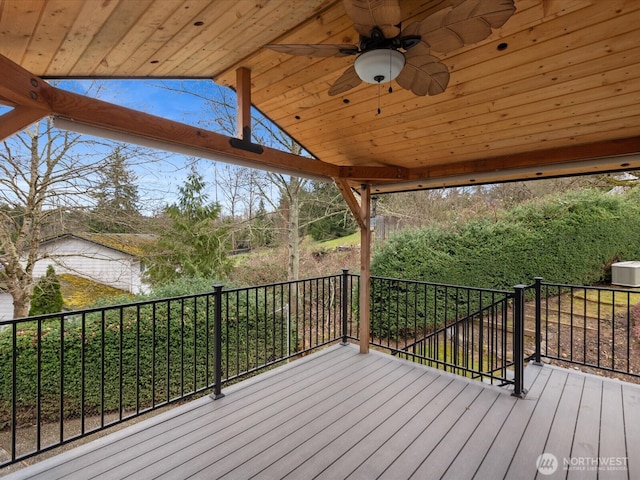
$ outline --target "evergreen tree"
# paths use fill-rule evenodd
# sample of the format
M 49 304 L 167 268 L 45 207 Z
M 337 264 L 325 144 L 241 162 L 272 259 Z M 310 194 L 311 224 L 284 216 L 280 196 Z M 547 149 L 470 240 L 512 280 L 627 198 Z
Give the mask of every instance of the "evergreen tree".
M 180 187 L 178 203 L 171 205 L 165 209 L 167 223 L 159 235 L 158 244 L 147 258 L 147 266 L 146 275 L 153 285 L 159 285 L 183 277 L 221 278 L 231 270 L 231 263 L 227 256 L 228 251 L 227 238 L 227 228 L 221 226 L 217 223 L 221 209 L 218 203 L 208 203 L 208 197 L 205 192 L 206 185 L 201 175 L 193 167 L 184 185 Z
M 89 225 L 94 231 L 102 233 L 132 233 L 137 231 L 136 225 L 140 222 L 138 185 L 136 185 L 137 175 L 127 167 L 127 161 L 122 152 L 122 148 L 118 146 L 107 159 L 103 168 L 99 173 L 100 179 L 92 195 L 96 202 L 93 212 L 93 218 Z
M 39 279 L 34 287 L 31 299 L 31 304 L 29 314 L 31 316 L 53 313 L 61 312 L 63 308 L 63 300 L 59 278 L 56 274 L 53 266 L 49 265 L 44 276 Z

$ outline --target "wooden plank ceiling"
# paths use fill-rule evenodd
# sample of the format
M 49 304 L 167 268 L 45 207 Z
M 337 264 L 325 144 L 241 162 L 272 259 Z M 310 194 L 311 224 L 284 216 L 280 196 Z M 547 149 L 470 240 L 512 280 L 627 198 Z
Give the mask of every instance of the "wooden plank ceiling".
M 235 89 L 237 68 L 250 69 L 252 103 L 283 128 L 319 160 L 328 164 L 327 175 L 351 184 L 371 183 L 375 192 L 640 168 L 640 73 L 640 0 L 516 0 L 516 14 L 486 39 L 443 55 L 432 51 L 450 70 L 451 78 L 447 90 L 441 95 L 418 97 L 394 84 L 392 93 L 366 83 L 333 98 L 326 91 L 353 61 L 353 57 L 319 58 L 283 55 L 262 47 L 270 43 L 358 43 L 358 37 L 338 0 L 0 0 L 0 54 L 34 75 L 45 78 L 85 77 L 90 78 L 209 78 Z M 449 0 L 401 0 L 403 26 L 448 6 Z M 5 93 L 3 103 L 13 105 Z M 25 123 L 31 117 L 21 110 Z

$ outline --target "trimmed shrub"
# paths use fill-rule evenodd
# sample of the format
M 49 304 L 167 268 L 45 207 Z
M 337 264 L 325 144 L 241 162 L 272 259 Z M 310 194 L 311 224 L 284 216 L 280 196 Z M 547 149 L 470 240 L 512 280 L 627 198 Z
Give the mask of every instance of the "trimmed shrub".
M 44 276 L 39 279 L 33 290 L 30 307 L 29 316 L 33 316 L 61 312 L 63 308 L 63 300 L 60 281 L 56 274 L 53 266 L 49 265 Z
M 581 191 L 529 203 L 507 211 L 496 220 L 478 219 L 447 231 L 433 227 L 424 230 L 404 232 L 394 237 L 375 253 L 372 262 L 372 274 L 378 276 L 411 279 L 484 288 L 510 289 L 516 284 L 529 283 L 538 275 L 552 282 L 587 285 L 605 283 L 610 276 L 610 266 L 613 261 L 640 258 L 640 201 L 635 193 L 622 196 L 615 196 L 596 191 Z
M 497 219 L 479 218 L 448 230 L 432 227 L 416 231 L 400 232 L 375 252 L 372 261 L 372 275 L 381 277 L 416 280 L 451 285 L 507 290 L 518 284 L 530 284 L 537 275 L 550 282 L 581 285 L 594 285 L 609 282 L 611 265 L 614 261 L 640 259 L 640 189 L 635 189 L 625 195 L 610 195 L 597 191 L 574 192 L 524 204 L 504 212 Z M 376 335 L 396 335 L 383 315 L 377 315 L 377 298 L 373 296 L 372 332 Z M 386 301 L 393 298 L 394 292 L 389 292 Z M 404 320 L 400 317 L 396 325 L 401 325 Z

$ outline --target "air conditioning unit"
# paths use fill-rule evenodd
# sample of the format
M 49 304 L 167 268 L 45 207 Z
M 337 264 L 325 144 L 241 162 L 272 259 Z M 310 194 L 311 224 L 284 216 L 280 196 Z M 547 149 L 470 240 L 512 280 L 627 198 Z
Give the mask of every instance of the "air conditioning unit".
M 632 287 L 640 287 L 640 261 L 625 261 L 621 262 L 613 263 L 611 267 L 612 269 L 612 284 L 621 286 Z

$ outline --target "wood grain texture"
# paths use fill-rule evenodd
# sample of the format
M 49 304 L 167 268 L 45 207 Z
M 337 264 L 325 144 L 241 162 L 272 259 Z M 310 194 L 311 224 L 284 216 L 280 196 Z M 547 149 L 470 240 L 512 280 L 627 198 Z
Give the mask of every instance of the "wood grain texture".
M 620 0 L 515 0 L 516 13 L 487 37 L 444 53 L 430 52 L 451 73 L 447 89 L 439 95 L 419 97 L 393 83 L 380 87 L 363 83 L 330 97 L 328 90 L 353 63 L 355 57 L 327 58 L 288 55 L 263 48 L 268 44 L 357 44 L 359 37 L 340 0 L 3 0 L 0 4 L 0 54 L 35 77 L 144 78 L 215 78 L 218 83 L 235 88 L 238 67 L 251 70 L 251 102 L 326 165 L 341 167 L 329 177 L 341 177 L 353 187 L 362 182 L 383 184 L 437 178 L 443 181 L 412 184 L 404 189 L 476 184 L 481 173 L 488 182 L 629 169 L 622 165 L 573 164 L 570 168 L 555 168 L 546 153 L 564 151 L 571 161 L 616 155 L 618 141 L 634 145 L 640 136 L 640 2 Z M 403 26 L 422 21 L 460 2 L 408 0 L 401 2 L 400 16 Z M 14 74 L 0 80 L 0 97 L 15 103 L 30 93 Z M 299 171 L 309 168 L 317 174 L 316 166 L 303 161 Z M 463 171 L 470 174 L 452 181 L 446 179 Z M 630 153 L 640 153 L 637 143 Z

